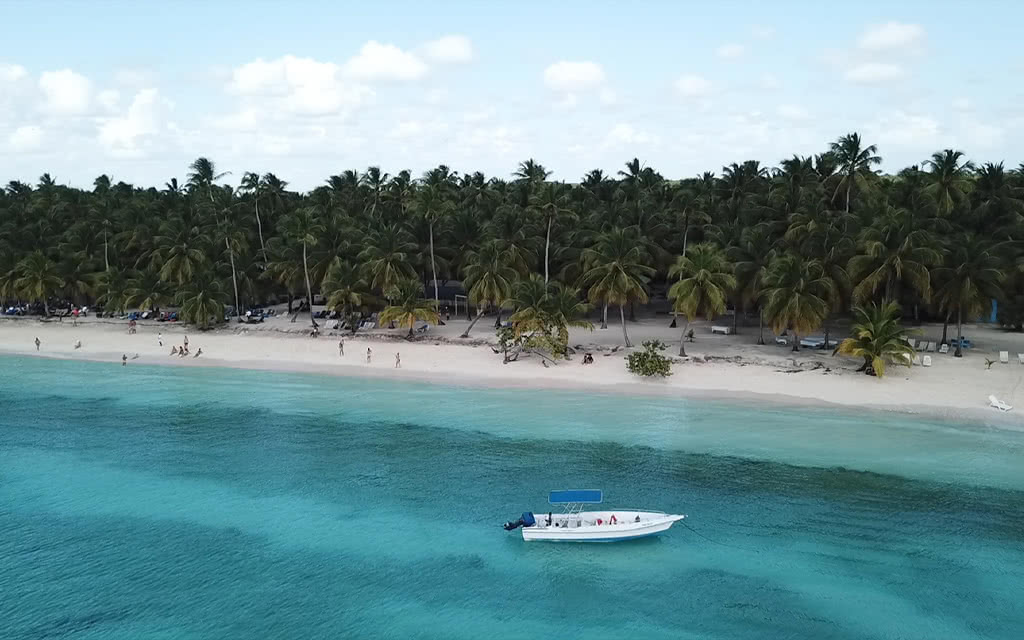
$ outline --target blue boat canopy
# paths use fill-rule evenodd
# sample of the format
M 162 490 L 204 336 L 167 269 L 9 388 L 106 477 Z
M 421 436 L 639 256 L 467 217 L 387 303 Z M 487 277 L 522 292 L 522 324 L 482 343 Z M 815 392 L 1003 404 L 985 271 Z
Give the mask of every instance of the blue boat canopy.
M 603 502 L 603 495 L 601 490 L 559 490 L 550 492 L 549 499 L 549 504 L 567 504 L 571 503 L 582 504 L 595 504 Z

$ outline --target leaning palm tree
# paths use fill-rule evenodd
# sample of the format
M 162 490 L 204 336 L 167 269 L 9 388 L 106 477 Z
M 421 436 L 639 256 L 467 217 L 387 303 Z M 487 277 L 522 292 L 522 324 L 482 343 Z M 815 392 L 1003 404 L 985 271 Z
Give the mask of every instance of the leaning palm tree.
M 765 278 L 763 297 L 765 301 L 765 313 L 772 323 L 776 334 L 788 328 L 794 332 L 794 351 L 799 351 L 799 336 L 804 335 L 820 327 L 832 307 L 832 302 L 835 295 L 835 283 L 826 273 L 821 261 L 794 254 L 788 254 L 775 258 Z
M 722 250 L 713 244 L 705 242 L 688 247 L 687 254 L 679 257 L 669 270 L 669 278 L 679 278 L 668 290 L 668 298 L 673 301 L 673 311 L 684 315 L 687 319 L 680 341 L 679 356 L 685 356 L 685 338 L 689 323 L 702 314 L 707 321 L 726 310 L 726 300 L 730 292 L 736 289 L 737 281 L 732 273 L 733 269 Z
M 845 213 L 850 214 L 851 193 L 855 186 L 861 189 L 866 185 L 868 176 L 873 175 L 871 167 L 881 163 L 881 158 L 877 155 L 877 147 L 873 145 L 864 146 L 860 135 L 855 132 L 841 137 L 837 141 L 830 144 L 830 151 L 833 155 L 838 165 L 836 188 L 831 198 L 833 202 L 840 191 L 845 191 Z
M 514 261 L 508 250 L 503 248 L 498 240 L 493 240 L 484 244 L 480 249 L 469 254 L 464 272 L 464 286 L 468 288 L 468 301 L 477 307 L 477 314 L 461 337 L 468 338 L 471 330 L 486 311 L 487 307 L 492 305 L 498 307 L 500 316 L 500 308 L 512 295 L 513 285 L 519 274 L 513 265 Z
M 1002 297 L 1001 284 L 1004 278 L 999 252 L 1001 247 L 982 237 L 967 234 L 962 241 L 955 244 L 947 255 L 946 266 L 935 270 L 935 279 L 941 283 L 934 293 L 941 308 L 950 314 L 955 313 L 957 322 L 957 339 L 954 357 L 962 357 L 962 324 L 964 315 L 973 318 L 980 316 L 992 301 Z
M 851 329 L 852 336 L 843 340 L 837 349 L 837 353 L 863 358 L 863 365 L 858 371 L 864 370 L 868 375 L 884 376 L 886 364 L 891 363 L 909 366 L 915 350 L 909 345 L 904 336 L 905 332 L 899 321 L 901 313 L 899 305 L 893 301 L 880 306 L 873 304 L 869 307 L 854 307 L 854 324 Z
M 626 328 L 624 307 L 632 301 L 646 303 L 648 299 L 646 284 L 656 271 L 646 263 L 647 257 L 634 234 L 622 229 L 614 229 L 601 235 L 593 246 L 584 250 L 581 255 L 585 270 L 580 279 L 581 285 L 587 288 L 589 300 L 593 303 L 603 305 L 602 328 L 607 328 L 607 306 L 615 303 L 619 308 L 625 346 L 632 347 Z
M 183 289 L 179 290 L 175 297 L 175 303 L 180 306 L 181 320 L 195 324 L 201 329 L 209 328 L 211 320 L 218 323 L 224 316 L 224 311 L 229 295 L 222 282 L 211 269 L 202 269 Z
M 384 308 L 380 314 L 379 319 L 381 324 L 393 322 L 402 327 L 408 327 L 408 338 L 413 338 L 415 322 L 422 321 L 436 325 L 439 321 L 439 314 L 433 301 L 424 299 L 422 283 L 415 279 L 408 279 L 399 283 L 396 288 L 393 304 Z
M 37 300 L 43 303 L 45 315 L 49 316 L 48 298 L 64 286 L 64 281 L 60 278 L 56 264 L 38 249 L 21 260 L 17 267 L 19 276 L 15 283 L 15 288 L 31 300 Z

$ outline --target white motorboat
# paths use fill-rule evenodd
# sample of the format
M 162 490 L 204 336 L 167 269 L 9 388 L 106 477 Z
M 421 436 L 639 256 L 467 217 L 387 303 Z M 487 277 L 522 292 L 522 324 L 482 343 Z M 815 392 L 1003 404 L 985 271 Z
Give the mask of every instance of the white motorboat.
M 516 521 L 505 522 L 504 528 L 509 531 L 521 528 L 524 541 L 611 542 L 629 540 L 654 536 L 668 530 L 673 524 L 687 516 L 653 511 L 642 511 L 629 509 L 619 510 L 583 511 L 585 505 L 603 503 L 603 493 L 598 490 L 566 490 L 550 492 L 549 503 L 563 508 L 562 512 L 536 515 L 532 512 L 526 512 Z

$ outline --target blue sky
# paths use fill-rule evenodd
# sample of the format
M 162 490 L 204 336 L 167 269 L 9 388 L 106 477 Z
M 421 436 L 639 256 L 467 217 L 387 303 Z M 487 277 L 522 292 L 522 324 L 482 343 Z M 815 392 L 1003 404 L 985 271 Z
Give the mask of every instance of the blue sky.
M 613 173 L 634 156 L 672 178 L 691 176 L 736 161 L 755 158 L 771 166 L 788 155 L 817 153 L 839 135 L 856 130 L 879 148 L 887 170 L 922 161 L 937 149 L 955 146 L 977 161 L 1022 162 L 1024 94 L 1018 83 L 1024 60 L 1016 44 L 1024 6 L 1013 3 L 860 2 L 847 6 L 817 2 L 739 3 L 483 2 L 273 3 L 0 2 L 0 18 L 8 26 L 0 43 L 0 180 L 34 180 L 46 170 L 62 183 L 87 186 L 100 173 L 146 185 L 183 177 L 192 158 L 207 155 L 237 180 L 244 171 L 273 171 L 299 189 L 311 189 L 332 174 L 377 164 L 390 173 L 406 167 L 417 174 L 439 163 L 507 178 L 518 162 L 532 156 L 569 182 L 596 167 Z

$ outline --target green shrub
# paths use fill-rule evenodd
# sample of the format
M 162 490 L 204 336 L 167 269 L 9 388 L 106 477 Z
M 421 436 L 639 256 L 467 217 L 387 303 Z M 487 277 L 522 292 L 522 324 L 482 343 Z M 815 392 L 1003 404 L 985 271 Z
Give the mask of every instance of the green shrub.
M 671 374 L 671 360 L 659 352 L 668 346 L 658 340 L 642 342 L 643 351 L 631 353 L 627 360 L 627 368 L 630 373 L 646 377 L 655 376 L 667 377 Z

